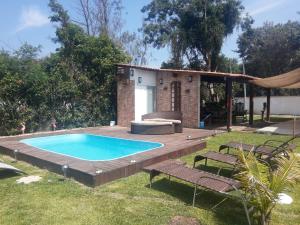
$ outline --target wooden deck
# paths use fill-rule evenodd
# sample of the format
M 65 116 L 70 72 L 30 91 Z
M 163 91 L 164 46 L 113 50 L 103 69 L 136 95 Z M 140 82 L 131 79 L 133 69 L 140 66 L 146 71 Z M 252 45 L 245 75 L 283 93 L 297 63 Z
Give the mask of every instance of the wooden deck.
M 214 135 L 214 131 L 209 130 L 189 129 L 184 129 L 183 133 L 177 133 L 169 135 L 145 135 L 131 134 L 127 128 L 115 126 L 117 127 L 105 127 L 76 129 L 70 130 L 24 135 L 8 137 L 0 137 L 0 152 L 14 157 L 14 150 L 18 149 L 17 160 L 25 161 L 33 165 L 61 174 L 63 165 L 68 165 L 69 167 L 67 175 L 82 183 L 93 187 L 113 180 L 131 175 L 140 171 L 146 166 L 172 158 L 177 158 L 202 149 L 206 147 L 206 143 L 203 138 Z M 20 139 L 63 134 L 70 134 L 72 133 L 86 133 L 111 136 L 116 137 L 132 139 L 159 142 L 164 144 L 164 147 L 114 160 L 104 161 L 92 161 L 82 160 L 45 151 L 35 148 L 19 142 Z M 187 140 L 186 136 L 191 136 L 191 140 Z

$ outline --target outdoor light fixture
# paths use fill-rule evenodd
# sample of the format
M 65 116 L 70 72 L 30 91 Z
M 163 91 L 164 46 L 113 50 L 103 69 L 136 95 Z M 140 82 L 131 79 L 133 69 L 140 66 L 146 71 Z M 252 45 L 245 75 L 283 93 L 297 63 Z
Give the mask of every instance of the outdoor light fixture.
M 138 83 L 141 84 L 142 82 L 142 77 L 138 77 Z
M 66 177 L 67 179 L 67 172 L 69 168 L 69 166 L 65 164 L 65 165 L 62 166 L 62 171 L 65 179 Z
M 187 137 L 186 135 L 186 140 L 191 140 L 192 138 L 192 136 L 188 135 Z
M 136 163 L 136 160 L 131 160 L 130 163 Z
M 96 174 L 99 174 L 103 173 L 103 170 L 99 169 L 101 170 L 96 170 Z
M 16 162 L 17 160 L 17 156 L 19 152 L 19 150 L 17 149 L 14 150 L 14 156 Z
M 130 76 L 133 77 L 134 75 L 134 70 L 132 69 L 130 69 Z
M 193 81 L 193 77 L 192 76 L 188 76 L 188 81 L 191 82 Z
M 159 82 L 162 86 L 163 83 L 163 81 L 162 77 L 159 81 Z

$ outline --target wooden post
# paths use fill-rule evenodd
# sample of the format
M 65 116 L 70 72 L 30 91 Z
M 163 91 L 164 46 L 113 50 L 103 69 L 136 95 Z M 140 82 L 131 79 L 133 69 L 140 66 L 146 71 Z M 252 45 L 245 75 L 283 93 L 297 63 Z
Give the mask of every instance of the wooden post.
M 296 115 L 294 115 L 293 120 L 293 138 L 295 138 L 296 134 Z
M 226 82 L 226 100 L 227 116 L 227 131 L 229 132 L 231 131 L 232 121 L 232 79 L 227 77 Z
M 253 125 L 253 121 L 254 109 L 254 88 L 252 84 L 250 84 L 249 87 L 250 92 L 249 101 L 249 125 Z
M 267 112 L 266 119 L 269 123 L 270 119 L 270 111 L 271 97 L 271 89 L 267 89 Z

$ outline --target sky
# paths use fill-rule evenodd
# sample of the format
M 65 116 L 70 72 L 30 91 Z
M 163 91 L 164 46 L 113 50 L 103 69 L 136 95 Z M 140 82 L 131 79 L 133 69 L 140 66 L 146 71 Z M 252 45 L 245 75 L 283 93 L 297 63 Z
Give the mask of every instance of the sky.
M 52 40 L 55 36 L 55 27 L 49 20 L 50 11 L 48 7 L 48 0 L 1 0 L 0 5 L 0 48 L 9 51 L 14 51 L 19 48 L 22 44 L 26 42 L 35 46 L 42 45 L 41 57 L 48 55 L 58 47 Z M 249 13 L 255 20 L 254 27 L 262 26 L 265 21 L 277 23 L 284 23 L 290 20 L 300 20 L 300 15 L 296 13 L 300 11 L 300 0 L 242 0 L 242 3 L 245 8 L 244 13 Z M 124 10 L 123 9 L 124 29 L 132 32 L 136 32 L 142 26 L 142 22 L 145 15 L 141 12 L 141 8 L 152 0 L 123 0 Z M 147 66 L 158 67 L 169 58 L 169 52 L 168 48 L 157 50 L 149 47 L 148 61 Z M 233 34 L 227 37 L 223 45 L 222 51 L 226 56 L 238 58 L 238 55 L 233 51 L 237 49 L 236 40 L 241 31 L 237 28 Z M 78 0 L 58 0 L 68 12 L 72 18 L 78 19 L 79 15 L 77 10 Z

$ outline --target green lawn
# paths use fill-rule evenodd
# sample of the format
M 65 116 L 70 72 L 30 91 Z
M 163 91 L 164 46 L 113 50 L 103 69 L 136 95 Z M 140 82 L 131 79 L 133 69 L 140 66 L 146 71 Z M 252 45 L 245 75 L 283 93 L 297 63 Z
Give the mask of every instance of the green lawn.
M 247 224 L 244 212 L 240 203 L 233 200 L 228 200 L 214 211 L 208 209 L 221 200 L 221 196 L 208 192 L 203 192 L 197 199 L 196 208 L 191 206 L 193 187 L 187 184 L 173 179 L 170 182 L 162 176 L 156 178 L 152 190 L 148 186 L 149 175 L 142 172 L 127 178 L 121 179 L 93 189 L 86 187 L 71 180 L 65 181 L 60 181 L 61 176 L 32 166 L 23 162 L 18 162 L 13 164 L 31 175 L 38 175 L 43 177 L 41 182 L 25 185 L 16 184 L 16 180 L 21 176 L 8 176 L 0 175 L 0 197 L 1 201 L 0 214 L 0 225 L 9 225 L 24 224 L 28 225 L 75 224 L 102 225 L 126 224 L 131 225 L 156 224 L 168 224 L 171 218 L 178 215 L 193 217 L 205 225 L 242 225 Z M 272 224 L 277 225 L 295 225 L 300 221 L 300 183 L 291 195 L 294 199 L 293 205 L 281 205 L 276 208 L 273 215 Z M 229 140 L 233 140 L 259 144 L 271 137 L 267 135 L 233 132 L 208 139 L 208 149 L 217 149 L 218 145 Z M 192 165 L 193 154 L 181 159 Z M 13 159 L 0 155 L 0 159 L 10 163 Z M 288 138 L 283 136 L 271 136 L 274 138 L 283 140 Z M 300 138 L 295 141 L 300 145 Z M 299 146 L 296 151 L 300 152 Z
M 294 117 L 291 115 L 270 115 L 270 121 L 274 123 L 287 122 L 285 121 L 293 120 Z M 254 123 L 260 123 L 261 121 L 261 115 L 254 115 Z M 299 116 L 297 116 L 296 119 L 299 120 Z

